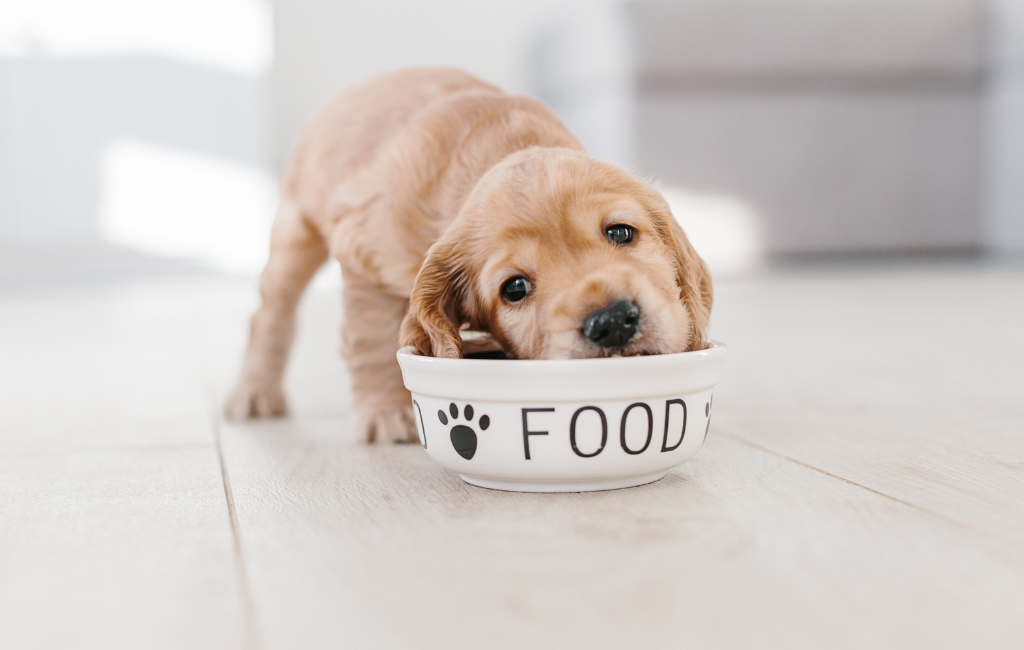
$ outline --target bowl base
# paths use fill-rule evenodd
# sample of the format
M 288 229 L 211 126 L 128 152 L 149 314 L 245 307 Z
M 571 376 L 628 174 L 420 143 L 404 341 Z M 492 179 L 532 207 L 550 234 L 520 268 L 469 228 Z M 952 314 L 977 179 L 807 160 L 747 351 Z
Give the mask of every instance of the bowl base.
M 662 471 L 638 476 L 601 479 L 558 481 L 546 481 L 496 479 L 460 474 L 461 478 L 467 483 L 480 487 L 497 490 L 507 491 L 545 493 L 576 492 L 583 492 L 609 490 L 631 487 L 642 485 L 659 480 L 665 475 L 667 471 Z

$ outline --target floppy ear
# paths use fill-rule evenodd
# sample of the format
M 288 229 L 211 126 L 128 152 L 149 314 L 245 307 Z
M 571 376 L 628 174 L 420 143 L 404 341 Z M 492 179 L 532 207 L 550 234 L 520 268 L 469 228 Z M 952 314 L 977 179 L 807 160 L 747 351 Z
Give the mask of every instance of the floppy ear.
M 691 337 L 687 350 L 701 350 L 707 347 L 707 331 L 713 300 L 713 293 L 711 276 L 705 263 L 693 248 L 683 230 L 676 221 L 670 212 L 666 220 L 668 227 L 668 238 L 675 260 L 678 284 L 681 292 L 680 297 L 690 316 L 692 325 Z
M 463 319 L 461 307 L 462 297 L 465 290 L 465 275 L 456 256 L 454 244 L 438 241 L 428 251 L 425 260 L 415 280 L 408 311 L 401 326 L 400 341 L 402 346 L 414 346 L 420 355 L 446 358 L 462 358 L 462 344 L 459 328 Z

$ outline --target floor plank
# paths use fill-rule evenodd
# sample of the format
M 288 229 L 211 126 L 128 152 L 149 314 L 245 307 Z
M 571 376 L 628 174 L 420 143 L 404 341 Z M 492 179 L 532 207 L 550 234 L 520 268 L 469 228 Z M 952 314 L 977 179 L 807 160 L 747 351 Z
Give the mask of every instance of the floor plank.
M 722 287 L 718 292 L 712 332 L 730 345 L 725 377 L 716 395 L 716 426 L 745 440 L 969 526 L 1024 544 L 1024 355 L 1024 270 L 954 266 L 950 268 L 855 269 L 843 271 L 793 272 Z
M 0 404 L 3 410 L 3 434 L 0 438 L 0 453 L 116 448 L 144 448 L 156 445 L 212 444 L 212 406 L 209 386 L 205 384 L 198 342 L 191 330 L 196 317 L 189 290 L 191 279 L 121 281 L 17 287 L 0 290 Z
M 1024 399 L 1024 271 L 960 263 L 949 265 L 808 267 L 718 284 L 712 333 L 731 346 L 708 443 L 696 458 L 651 486 L 600 494 L 524 496 L 472 488 L 430 461 L 418 447 L 366 447 L 348 438 L 349 381 L 338 355 L 338 288 L 312 288 L 301 305 L 299 334 L 286 382 L 294 414 L 291 419 L 242 425 L 216 422 L 216 413 L 236 374 L 256 293 L 253 281 L 196 273 L 0 285 L 0 648 L 40 647 L 546 647 L 1022 647 L 1024 637 Z M 240 554 L 236 554 L 217 451 L 218 425 L 235 510 Z
M 1024 599 L 1024 553 L 992 538 L 966 530 L 885 497 L 729 439 L 713 435 L 699 456 L 661 481 L 641 488 L 590 494 L 537 495 L 506 493 L 471 487 L 430 461 L 418 447 L 366 447 L 346 440 L 343 420 L 299 418 L 280 422 L 224 426 L 224 446 L 258 615 L 267 648 L 354 646 L 382 648 L 745 647 L 1019 647 L 1024 641 L 1019 605 Z
M 242 648 L 248 643 L 249 635 L 217 454 L 212 446 L 170 450 L 82 452 L 0 455 L 0 647 L 14 650 L 44 648 L 109 649 L 120 648 Z

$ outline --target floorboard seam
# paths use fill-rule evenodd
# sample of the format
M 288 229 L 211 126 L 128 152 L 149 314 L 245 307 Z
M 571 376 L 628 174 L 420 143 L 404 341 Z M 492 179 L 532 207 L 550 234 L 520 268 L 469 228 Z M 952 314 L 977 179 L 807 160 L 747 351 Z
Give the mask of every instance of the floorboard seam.
M 210 443 L 178 443 L 158 444 L 141 446 L 123 445 L 104 447 L 100 446 L 92 448 L 87 447 L 56 449 L 16 450 L 0 452 L 0 457 L 24 457 L 70 455 L 83 454 L 128 453 L 144 453 L 174 451 L 185 451 L 210 450 Z
M 735 434 L 719 432 L 720 435 L 750 447 L 769 454 L 853 486 L 867 491 L 904 506 L 908 507 L 946 523 L 969 531 L 975 534 L 998 542 L 1019 553 L 1024 550 L 1024 546 L 1015 540 L 974 526 L 938 512 L 898 498 L 844 477 L 830 472 L 782 453 L 755 443 Z
M 245 647 L 255 649 L 261 646 L 258 640 L 256 610 L 245 563 L 236 510 L 222 445 L 219 415 L 214 412 L 214 436 L 216 449 L 221 472 L 224 491 L 232 537 L 236 568 L 243 605 L 246 631 Z

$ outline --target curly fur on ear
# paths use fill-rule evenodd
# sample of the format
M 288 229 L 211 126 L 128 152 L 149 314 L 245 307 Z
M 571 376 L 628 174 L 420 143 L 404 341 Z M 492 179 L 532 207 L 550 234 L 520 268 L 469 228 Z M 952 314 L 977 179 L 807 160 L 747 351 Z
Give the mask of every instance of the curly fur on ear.
M 692 321 L 691 337 L 688 350 L 702 350 L 707 348 L 707 332 L 713 300 L 713 292 L 711 276 L 706 264 L 694 250 L 680 227 L 676 226 L 681 237 L 676 250 L 677 260 L 677 280 L 681 288 L 681 298 L 689 313 Z
M 463 358 L 462 343 L 459 328 L 463 320 L 461 301 L 465 288 L 465 274 L 457 262 L 455 244 L 439 241 L 429 249 L 425 260 L 415 280 L 408 311 L 401 325 L 400 336 L 401 346 L 414 346 L 420 355 L 444 358 Z
M 687 351 L 702 350 L 707 347 L 707 332 L 713 300 L 713 292 L 711 275 L 706 264 L 691 245 L 684 231 L 675 219 L 663 198 L 658 194 L 655 204 L 659 208 L 656 212 L 656 216 L 661 223 L 659 229 L 674 258 L 677 275 L 676 280 L 680 290 L 680 298 L 687 310 L 690 317 L 692 326 Z

